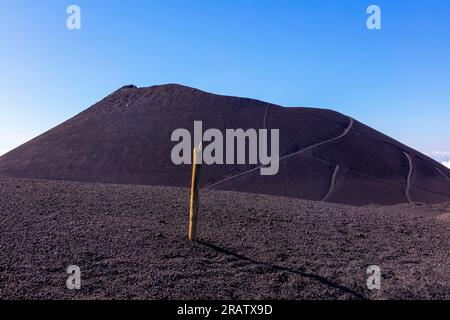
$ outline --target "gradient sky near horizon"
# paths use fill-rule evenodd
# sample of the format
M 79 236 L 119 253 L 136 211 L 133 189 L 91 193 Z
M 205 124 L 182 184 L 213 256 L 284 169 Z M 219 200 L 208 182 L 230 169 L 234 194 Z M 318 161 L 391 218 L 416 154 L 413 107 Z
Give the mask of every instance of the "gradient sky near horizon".
M 166 83 L 178 83 L 221 94 L 249 97 L 287 106 L 305 106 L 330 108 L 351 116 L 425 153 L 431 153 L 441 161 L 450 161 L 450 1 L 320 0 L 267 1 L 263 0 L 100 0 L 0 0 L 0 155 L 80 112 L 123 85 L 147 86 Z M 382 30 L 367 30 L 367 7 L 372 4 L 380 5 L 382 12 Z M 66 29 L 67 7 L 73 3 L 81 7 L 81 30 Z

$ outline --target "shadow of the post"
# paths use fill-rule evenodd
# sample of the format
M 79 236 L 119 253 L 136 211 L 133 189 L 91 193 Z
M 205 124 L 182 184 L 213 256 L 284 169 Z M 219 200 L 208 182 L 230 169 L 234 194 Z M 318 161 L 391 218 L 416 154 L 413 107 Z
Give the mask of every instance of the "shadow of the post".
M 296 274 L 301 276 L 307 278 L 311 279 L 325 285 L 341 291 L 351 295 L 355 298 L 362 300 L 368 299 L 361 294 L 349 288 L 339 284 L 319 275 L 314 274 L 306 272 L 301 270 L 297 270 L 272 264 L 270 263 L 257 261 L 253 259 L 234 252 L 225 248 L 219 246 L 208 242 L 204 240 L 197 240 L 196 242 L 220 253 L 231 256 L 242 261 L 245 261 L 253 264 L 271 268 L 275 270 L 287 272 Z

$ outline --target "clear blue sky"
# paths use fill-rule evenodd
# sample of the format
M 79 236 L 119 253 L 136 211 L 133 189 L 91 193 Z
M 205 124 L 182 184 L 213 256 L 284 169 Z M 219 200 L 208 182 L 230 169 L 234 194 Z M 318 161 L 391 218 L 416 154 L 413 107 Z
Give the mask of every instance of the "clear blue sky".
M 334 109 L 351 116 L 423 152 L 450 151 L 450 1 L 314 0 L 273 1 L 255 0 L 140 0 L 0 0 L 0 152 L 10 149 L 76 114 L 124 84 L 143 86 L 166 83 L 178 83 L 217 93 L 255 98 L 287 106 L 314 106 Z M 382 8 L 382 30 L 372 31 L 366 28 L 366 8 L 372 3 Z M 66 8 L 71 4 L 79 5 L 82 11 L 81 30 L 67 30 L 66 25 Z

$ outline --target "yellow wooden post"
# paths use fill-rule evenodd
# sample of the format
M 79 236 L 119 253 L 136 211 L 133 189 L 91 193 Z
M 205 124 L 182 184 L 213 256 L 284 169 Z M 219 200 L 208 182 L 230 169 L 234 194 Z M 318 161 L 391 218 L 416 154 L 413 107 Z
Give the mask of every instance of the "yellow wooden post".
M 192 173 L 191 185 L 190 196 L 190 201 L 189 224 L 189 232 L 188 236 L 190 241 L 196 241 L 197 234 L 198 208 L 199 207 L 198 200 L 198 193 L 199 173 L 199 169 L 200 165 L 197 162 L 197 158 L 200 151 L 201 146 L 199 146 L 198 151 L 195 147 L 193 150 Z

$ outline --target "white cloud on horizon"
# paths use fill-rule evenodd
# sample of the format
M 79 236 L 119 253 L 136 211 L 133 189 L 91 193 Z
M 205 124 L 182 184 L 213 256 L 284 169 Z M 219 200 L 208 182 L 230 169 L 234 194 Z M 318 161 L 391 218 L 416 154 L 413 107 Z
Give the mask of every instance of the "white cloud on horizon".
M 432 157 L 445 157 L 450 158 L 450 151 L 433 151 L 429 153 L 426 154 Z
M 427 155 L 439 162 L 450 169 L 450 151 L 433 151 L 425 154 Z

